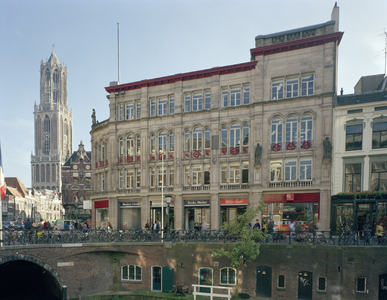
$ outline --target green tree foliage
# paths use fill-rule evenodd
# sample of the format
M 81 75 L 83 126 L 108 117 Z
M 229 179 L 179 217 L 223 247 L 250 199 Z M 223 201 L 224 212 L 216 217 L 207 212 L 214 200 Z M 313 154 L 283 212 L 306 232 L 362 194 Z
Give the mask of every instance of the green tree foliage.
M 261 230 L 253 230 L 252 228 L 255 222 L 255 218 L 258 213 L 263 210 L 264 204 L 262 200 L 256 209 L 250 208 L 252 207 L 247 208 L 245 213 L 236 217 L 229 223 L 223 223 L 221 229 L 237 237 L 237 241 L 233 243 L 228 243 L 227 249 L 223 247 L 220 249 L 211 249 L 207 251 L 212 254 L 214 258 L 225 256 L 231 260 L 231 266 L 236 269 L 236 299 L 238 295 L 239 270 L 243 267 L 246 267 L 248 262 L 255 260 L 259 253 L 259 248 L 260 244 L 256 241 L 264 240 L 265 236 Z M 247 225 L 251 222 L 251 227 Z

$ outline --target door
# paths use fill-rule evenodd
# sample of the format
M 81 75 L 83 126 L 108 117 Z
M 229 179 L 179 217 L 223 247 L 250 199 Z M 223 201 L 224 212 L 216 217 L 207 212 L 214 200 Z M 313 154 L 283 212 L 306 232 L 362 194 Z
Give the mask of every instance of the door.
M 200 274 L 199 285 L 207 285 L 212 286 L 212 269 L 207 268 L 204 268 L 200 269 Z M 200 288 L 200 292 L 209 293 L 210 293 L 210 288 Z
M 386 274 L 380 275 L 379 278 L 379 295 L 378 299 L 380 300 L 384 300 L 387 299 L 387 272 Z
M 313 280 L 312 276 L 312 272 L 303 271 L 298 273 L 298 299 L 305 299 L 309 300 L 312 299 L 312 284 Z
M 153 267 L 152 270 L 152 290 L 157 291 L 161 291 L 161 282 L 162 276 L 161 271 L 161 267 Z
M 257 269 L 257 279 L 256 292 L 257 296 L 264 297 L 271 297 L 271 288 L 272 282 L 271 284 L 272 272 L 272 268 L 267 266 L 258 266 Z
M 162 291 L 166 293 L 172 293 L 173 287 L 173 272 L 174 272 L 173 268 L 169 267 L 163 267 L 162 270 Z

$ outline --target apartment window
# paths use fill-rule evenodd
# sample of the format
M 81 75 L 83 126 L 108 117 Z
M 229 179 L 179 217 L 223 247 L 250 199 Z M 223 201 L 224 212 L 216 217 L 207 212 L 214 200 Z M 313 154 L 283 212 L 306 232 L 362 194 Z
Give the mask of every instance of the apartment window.
M 117 171 L 119 172 L 118 176 L 119 174 L 118 178 L 119 176 L 119 189 L 125 188 L 124 187 L 124 177 L 123 170 L 121 169 Z
M 204 164 L 204 184 L 208 185 L 209 183 L 210 185 L 210 164 Z
M 227 152 L 227 144 L 228 140 L 227 127 L 225 126 L 223 126 L 221 130 L 221 144 L 222 154 L 226 154 Z
M 136 169 L 136 187 L 139 188 L 141 187 L 141 169 L 137 168 L 139 169 Z
M 271 144 L 272 150 L 276 151 L 281 150 L 282 144 L 282 130 L 283 124 L 281 119 L 279 118 L 274 118 L 271 123 Z
M 346 126 L 346 151 L 361 150 L 362 150 L 362 140 L 363 124 L 360 124 L 356 125 L 352 125 Z
M 232 184 L 239 184 L 240 182 L 240 163 L 238 162 L 231 162 L 229 165 L 229 183 Z
M 286 97 L 289 98 L 298 97 L 299 89 L 299 79 L 298 77 L 294 77 L 292 78 L 287 78 L 286 83 Z
M 151 101 L 151 117 L 157 116 L 156 115 L 156 101 L 157 100 L 153 99 Z
M 190 134 L 188 130 L 186 130 L 184 136 L 184 151 L 190 151 Z
M 198 164 L 194 164 L 193 166 L 192 164 L 192 185 L 196 186 L 201 185 L 202 185 L 202 165 Z
M 221 284 L 234 285 L 235 285 L 236 281 L 236 273 L 235 269 L 229 268 L 222 268 L 220 271 Z
M 312 115 L 308 114 L 306 114 L 301 117 L 301 126 L 300 137 L 301 147 L 305 149 L 310 148 L 312 139 L 313 129 L 313 119 Z
M 159 133 L 159 154 L 161 153 L 165 155 L 166 153 L 166 149 L 167 143 L 166 139 L 167 137 L 166 132 L 163 131 Z
M 235 123 L 231 125 L 230 130 L 230 149 L 231 147 L 230 151 L 232 154 L 236 154 L 239 153 L 240 141 L 240 125 L 236 123 Z M 232 149 L 235 148 L 237 149 Z
M 242 183 L 249 183 L 249 161 L 242 161 Z
M 120 137 L 119 140 L 119 157 L 123 157 L 124 153 L 124 144 L 123 137 Z
M 248 124 L 244 124 L 243 126 L 242 135 L 242 140 L 243 146 L 244 148 L 248 146 L 249 144 L 249 126 Z
M 132 135 L 128 135 L 126 138 L 126 144 L 127 156 L 133 156 L 134 152 L 134 142 L 133 137 Z
M 124 106 L 125 105 L 121 104 L 119 106 L 119 121 L 123 121 L 124 119 Z
M 155 135 L 153 134 L 151 134 L 150 139 L 150 151 L 151 155 L 155 155 L 156 151 L 156 144 Z
M 185 186 L 189 186 L 190 184 L 190 165 L 184 165 L 184 184 Z
M 128 265 L 122 267 L 122 273 L 121 271 L 122 276 L 122 280 L 129 280 L 140 281 L 142 280 L 141 267 L 136 265 Z
M 373 123 L 372 146 L 372 149 L 387 148 L 387 122 L 379 122 L 377 123 Z
M 297 122 L 298 122 L 297 118 L 293 117 L 289 117 L 286 121 L 285 126 L 285 137 L 286 149 L 289 150 L 293 150 L 296 148 L 297 144 Z
M 227 175 L 228 167 L 227 163 L 221 163 L 221 184 L 227 184 Z
M 185 112 L 190 112 L 191 110 L 191 95 L 189 94 L 185 94 L 185 98 L 184 96 L 185 100 L 184 99 L 185 106 Z
M 272 93 L 271 100 L 274 100 L 283 99 L 284 95 L 284 84 L 283 79 L 272 80 Z
M 169 150 L 170 152 L 174 152 L 174 133 L 173 131 L 169 133 Z
M 161 116 L 166 115 L 167 113 L 167 99 L 165 98 L 161 98 L 163 99 L 158 99 L 158 115 Z
M 140 135 L 137 135 L 136 140 L 136 155 L 140 155 L 141 153 L 141 139 Z
M 172 166 L 168 166 L 168 185 L 170 186 L 174 186 L 174 167 Z
M 300 166 L 299 170 L 300 174 L 300 180 L 311 180 L 312 178 L 312 158 L 300 158 Z
M 167 168 L 165 167 L 157 167 L 158 175 L 158 186 L 161 187 L 166 187 L 167 183 Z
M 196 127 L 193 132 L 192 145 L 192 150 L 195 151 L 201 151 L 202 149 L 202 130 L 200 127 Z
M 227 107 L 228 105 L 228 89 L 222 89 L 221 96 L 221 106 L 223 107 Z
M 206 149 L 210 149 L 210 129 L 208 128 L 205 129 L 204 138 L 204 148 Z
M 283 275 L 279 275 L 277 278 L 277 288 L 285 288 L 285 276 Z
M 193 95 L 193 111 L 201 111 L 202 109 L 203 101 L 203 97 L 201 92 L 195 92 Z
M 317 290 L 321 292 L 325 292 L 327 287 L 327 279 L 323 277 L 319 277 L 321 278 L 318 278 L 318 283 Z
M 366 293 L 366 278 L 362 277 L 360 277 L 356 279 L 356 292 L 361 293 Z
M 126 188 L 131 189 L 134 187 L 134 169 L 130 169 L 126 170 Z
M 79 177 L 73 177 L 73 182 L 74 184 L 78 184 L 79 182 Z
M 105 174 L 103 173 L 100 174 L 101 184 L 101 191 L 102 191 L 106 190 L 105 183 Z
M 301 77 L 301 94 L 302 96 L 313 95 L 314 93 L 314 76 L 313 74 L 311 75 L 305 75 Z
M 282 161 L 280 160 L 272 160 L 270 163 L 270 181 L 275 182 L 280 182 L 282 179 L 282 173 L 281 175 L 282 169 Z
M 239 87 L 232 87 L 230 93 L 230 106 L 240 106 L 241 102 L 241 88 Z
M 153 167 L 151 168 L 150 169 L 150 185 L 151 187 L 155 187 L 156 185 L 156 179 L 155 168 Z
M 170 114 L 174 114 L 175 107 L 174 106 L 174 98 L 172 97 L 170 98 L 169 99 L 169 112 Z
M 347 114 L 351 114 L 362 113 L 363 111 L 363 109 L 357 109 L 353 110 L 349 110 L 348 109 Z
M 209 110 L 211 107 L 211 95 L 210 91 L 205 91 L 205 110 Z
M 352 164 L 345 164 L 345 192 L 356 192 L 361 191 L 361 177 L 362 171 L 361 173 L 362 164 L 360 163 L 356 163 Z
M 375 107 L 374 110 L 376 111 L 387 110 L 387 106 L 384 106 L 380 107 Z
M 100 150 L 101 158 L 100 156 L 101 161 L 104 161 L 105 157 L 105 144 L 103 141 L 101 144 L 101 152 Z
M 136 116 L 138 120 L 141 116 L 141 103 L 142 102 L 138 101 L 136 103 Z
M 387 157 L 381 162 L 371 162 L 371 190 L 376 191 L 386 191 L 387 189 Z
M 134 119 L 134 108 L 133 103 L 129 103 L 127 104 L 126 105 L 126 120 L 130 120 Z
M 243 85 L 243 104 L 246 105 L 250 103 L 250 87 L 249 85 L 245 85 L 244 87 Z
M 285 159 L 285 181 L 295 181 L 297 178 L 297 160 L 295 159 Z

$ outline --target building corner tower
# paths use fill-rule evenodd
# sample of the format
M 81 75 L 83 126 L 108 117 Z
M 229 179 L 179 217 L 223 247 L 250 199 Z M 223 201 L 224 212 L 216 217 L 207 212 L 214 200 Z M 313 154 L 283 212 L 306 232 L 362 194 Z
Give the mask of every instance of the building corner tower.
M 61 192 L 61 167 L 72 152 L 72 132 L 73 124 L 72 111 L 68 109 L 67 96 L 67 67 L 62 63 L 60 63 L 53 48 L 50 58 L 44 62 L 42 58 L 40 70 L 40 105 L 34 104 L 34 149 L 35 155 L 31 154 L 31 178 L 32 188 L 39 190 L 48 189 Z

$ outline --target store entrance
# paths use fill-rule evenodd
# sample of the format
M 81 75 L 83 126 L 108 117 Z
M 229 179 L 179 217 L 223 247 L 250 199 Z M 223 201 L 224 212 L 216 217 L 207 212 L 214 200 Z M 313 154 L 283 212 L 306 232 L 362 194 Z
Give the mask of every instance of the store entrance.
M 357 203 L 357 228 L 358 232 L 363 230 L 363 226 L 367 223 L 369 224 L 372 231 L 374 231 L 375 223 L 374 225 L 373 215 L 372 213 L 374 204 L 372 203 Z

